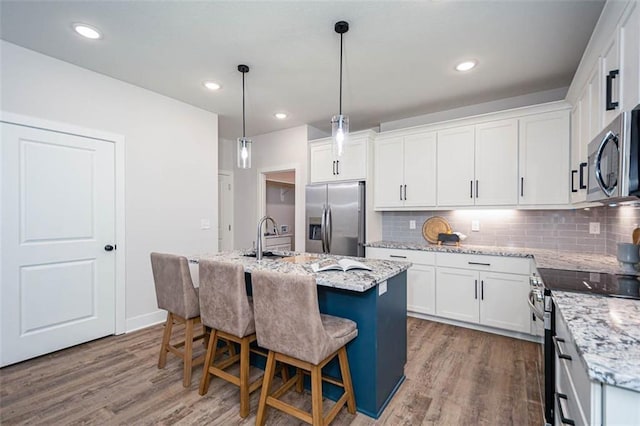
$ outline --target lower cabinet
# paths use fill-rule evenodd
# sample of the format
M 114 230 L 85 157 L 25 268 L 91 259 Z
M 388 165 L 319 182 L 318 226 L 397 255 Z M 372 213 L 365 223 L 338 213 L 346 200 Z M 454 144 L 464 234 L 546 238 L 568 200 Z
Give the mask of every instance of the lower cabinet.
M 453 268 L 444 268 L 438 267 L 436 279 L 436 315 L 452 319 L 479 324 L 502 329 L 526 333 L 530 333 L 531 329 L 527 299 L 529 288 L 529 277 L 524 275 L 486 272 Z
M 435 314 L 435 267 L 426 265 L 416 264 L 408 270 L 407 279 L 407 311 L 431 315 Z

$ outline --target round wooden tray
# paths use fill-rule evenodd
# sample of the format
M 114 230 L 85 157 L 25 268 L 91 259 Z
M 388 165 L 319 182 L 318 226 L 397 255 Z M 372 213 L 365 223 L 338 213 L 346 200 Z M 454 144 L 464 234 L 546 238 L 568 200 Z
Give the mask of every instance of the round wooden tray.
M 447 220 L 442 217 L 438 216 L 434 216 L 426 220 L 423 225 L 422 230 L 422 234 L 425 239 L 430 243 L 434 244 L 438 242 L 438 233 L 451 233 L 452 229 L 450 225 Z

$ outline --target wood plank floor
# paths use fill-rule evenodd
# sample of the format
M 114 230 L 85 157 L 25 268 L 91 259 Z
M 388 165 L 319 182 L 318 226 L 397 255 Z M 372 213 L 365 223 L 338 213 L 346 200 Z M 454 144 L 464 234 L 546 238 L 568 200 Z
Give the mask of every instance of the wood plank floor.
M 250 416 L 244 420 L 239 417 L 239 394 L 237 388 L 219 379 L 212 379 L 208 394 L 200 397 L 198 387 L 202 366 L 195 367 L 191 388 L 182 388 L 182 366 L 176 357 L 169 354 L 165 370 L 158 370 L 156 365 L 163 326 L 159 325 L 121 336 L 112 336 L 0 369 L 0 424 L 50 424 L 173 424 L 254 425 L 259 392 L 252 393 Z M 406 379 L 380 419 L 376 421 L 361 414 L 351 415 L 343 408 L 333 424 L 338 425 L 466 425 L 470 424 L 543 425 L 542 387 L 543 379 L 541 346 L 533 343 L 433 322 L 408 318 L 408 362 L 405 368 Z M 271 409 L 267 413 L 267 424 L 276 425 L 298 424 L 297 420 Z M 309 394 L 288 393 L 285 400 L 304 409 L 310 409 Z M 204 351 L 202 344 L 196 344 L 197 351 Z M 325 408 L 331 406 L 331 401 L 325 401 Z

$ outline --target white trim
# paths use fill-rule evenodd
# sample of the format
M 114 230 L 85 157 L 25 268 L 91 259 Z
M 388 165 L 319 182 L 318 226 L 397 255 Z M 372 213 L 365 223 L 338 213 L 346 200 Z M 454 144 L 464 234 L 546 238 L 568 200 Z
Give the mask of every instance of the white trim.
M 145 314 L 130 318 L 126 319 L 126 332 L 128 333 L 152 326 L 157 324 L 164 323 L 166 320 L 167 311 L 163 310 L 157 310 L 157 311 Z
M 430 321 L 438 322 L 461 327 L 505 336 L 537 343 L 543 343 L 543 338 L 533 335 L 490 327 L 461 321 L 444 318 L 438 316 L 425 314 L 414 312 L 407 312 L 407 316 Z
M 302 177 L 302 166 L 298 163 L 290 163 L 277 166 L 273 166 L 262 168 L 257 170 L 257 210 L 256 225 L 261 218 L 265 215 L 266 207 L 266 174 L 269 173 L 294 170 L 295 176 L 295 251 L 304 251 L 305 221 L 305 191 L 306 175 Z
M 235 250 L 235 224 L 234 220 L 235 214 L 234 204 L 235 200 L 234 198 L 235 190 L 235 184 L 233 171 L 218 169 L 218 176 L 221 175 L 229 177 L 232 185 L 230 193 L 231 216 L 230 223 L 232 231 L 231 236 L 232 240 L 231 241 L 231 248 Z M 220 246 L 217 251 L 222 251 Z M 220 217 L 218 217 L 218 221 L 220 221 Z
M 107 141 L 114 143 L 115 151 L 115 241 L 116 247 L 115 258 L 115 335 L 125 333 L 126 311 L 126 268 L 125 256 L 126 252 L 125 237 L 125 137 L 121 135 L 78 126 L 71 124 L 47 120 L 4 111 L 0 111 L 0 122 L 15 124 L 35 128 Z

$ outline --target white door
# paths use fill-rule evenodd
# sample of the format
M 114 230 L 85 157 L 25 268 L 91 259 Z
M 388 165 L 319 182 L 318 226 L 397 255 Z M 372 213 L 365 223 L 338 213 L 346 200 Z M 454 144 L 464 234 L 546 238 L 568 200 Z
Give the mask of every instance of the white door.
M 105 251 L 106 245 L 115 245 L 115 180 L 114 143 L 95 139 L 10 124 L 0 123 L 2 138 L 1 176 L 2 180 L 2 282 L 0 290 L 1 310 L 0 367 L 115 333 L 115 251 Z
M 404 193 L 404 207 L 427 207 L 436 205 L 436 132 L 404 137 L 404 184 L 406 185 Z
M 517 205 L 518 177 L 518 124 L 517 119 L 510 119 L 476 125 L 475 158 L 475 205 Z
M 218 195 L 218 251 L 229 251 L 233 249 L 233 194 L 232 190 L 233 178 L 231 174 L 227 173 L 222 173 L 218 175 L 218 184 L 219 188 Z
M 352 137 L 344 149 L 343 156 L 335 158 L 335 166 L 336 178 L 339 180 L 362 180 L 366 179 L 366 172 L 367 146 L 368 138 L 357 139 Z
M 480 272 L 481 283 L 480 288 L 480 324 L 525 333 L 531 333 L 531 316 L 527 302 L 530 289 L 529 276 L 499 273 L 488 273 Z
M 403 138 L 397 137 L 386 139 L 379 139 L 375 141 L 374 162 L 374 180 L 374 202 L 375 208 L 398 207 L 403 206 L 403 187 L 404 181 L 403 170 L 404 166 L 403 145 Z
M 460 269 L 438 267 L 436 271 L 436 314 L 443 317 L 474 323 L 479 323 L 479 287 L 478 272 Z
M 474 126 L 465 126 L 437 132 L 437 198 L 439 206 L 457 206 L 474 205 L 474 180 L 475 176 L 474 163 L 474 147 L 475 139 Z

